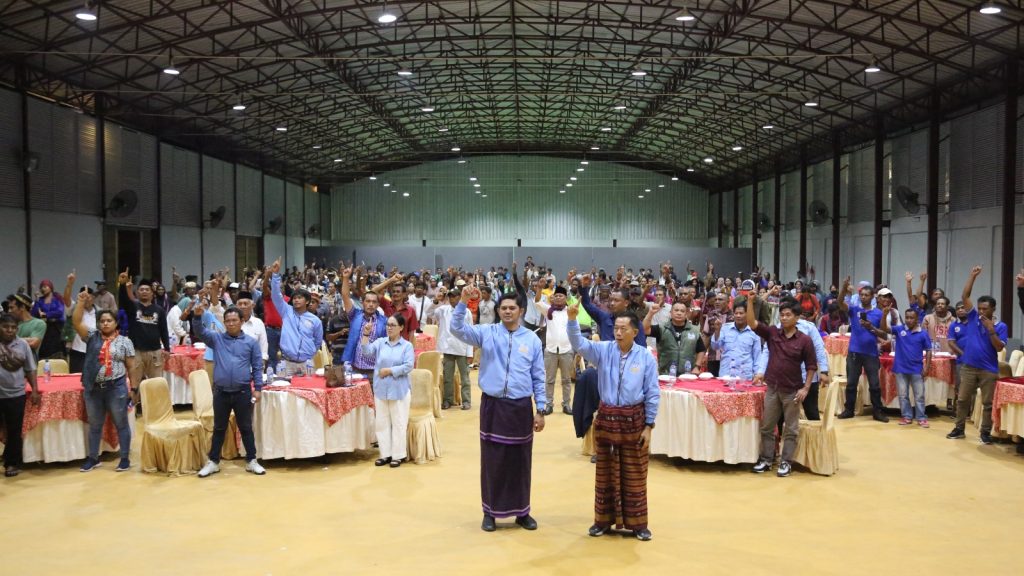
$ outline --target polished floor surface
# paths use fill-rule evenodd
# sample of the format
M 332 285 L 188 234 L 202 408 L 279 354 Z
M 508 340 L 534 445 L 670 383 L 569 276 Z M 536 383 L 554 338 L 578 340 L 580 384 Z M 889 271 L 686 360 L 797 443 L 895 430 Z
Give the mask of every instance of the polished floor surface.
M 267 476 L 245 474 L 242 460 L 222 463 L 222 472 L 206 479 L 149 475 L 137 470 L 115 475 L 110 457 L 94 472 L 79 474 L 77 464 L 29 465 L 17 479 L 0 479 L 0 505 L 7 528 L 2 539 L 3 574 L 260 574 L 627 574 L 1021 574 L 1017 545 L 1024 530 L 1024 460 L 1008 445 L 982 446 L 972 425 L 965 440 L 945 440 L 951 421 L 945 416 L 936 417 L 930 430 L 873 423 L 867 418 L 838 422 L 842 470 L 831 478 L 798 472 L 789 478 L 750 474 L 748 467 L 698 463 L 653 457 L 649 477 L 652 542 L 619 536 L 587 537 L 592 518 L 593 468 L 573 434 L 570 416 L 554 413 L 534 443 L 533 506 L 540 529 L 530 533 L 507 522 L 494 534 L 480 531 L 478 409 L 469 411 L 449 410 L 439 425 L 445 456 L 437 462 L 394 469 L 373 467 L 370 452 L 299 461 L 266 461 Z

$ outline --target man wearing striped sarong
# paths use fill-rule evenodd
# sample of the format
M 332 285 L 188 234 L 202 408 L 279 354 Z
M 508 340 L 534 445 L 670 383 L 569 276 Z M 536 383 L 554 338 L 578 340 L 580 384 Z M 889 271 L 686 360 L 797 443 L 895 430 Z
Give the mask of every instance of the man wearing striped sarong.
M 653 537 L 648 525 L 647 496 L 647 476 L 650 440 L 660 399 L 657 364 L 652 354 L 642 345 L 634 341 L 640 329 L 640 320 L 633 313 L 621 312 L 614 315 L 613 342 L 593 342 L 583 338 L 577 321 L 578 307 L 574 305 L 568 308 L 568 333 L 573 349 L 598 369 L 598 388 L 601 401 L 594 422 L 594 441 L 597 454 L 597 465 L 595 487 L 595 521 L 588 533 L 592 536 L 601 536 L 613 526 L 631 530 L 638 539 L 646 542 Z

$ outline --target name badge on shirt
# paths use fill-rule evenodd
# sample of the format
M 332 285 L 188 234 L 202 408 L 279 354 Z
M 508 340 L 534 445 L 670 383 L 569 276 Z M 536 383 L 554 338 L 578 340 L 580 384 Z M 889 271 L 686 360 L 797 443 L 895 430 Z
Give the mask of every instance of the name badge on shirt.
M 634 363 L 630 368 L 630 372 L 633 374 L 637 374 L 641 372 L 641 367 L 638 363 Z
M 687 334 L 687 339 L 690 340 L 695 340 L 697 335 L 691 332 Z
M 528 354 L 528 347 L 524 346 L 526 345 L 521 345 L 519 348 L 519 352 L 524 355 Z
M 905 337 L 907 336 L 907 332 L 904 330 L 905 331 L 901 331 L 900 334 L 901 337 Z
M 958 326 L 954 328 L 954 332 L 959 333 L 961 331 L 961 327 L 959 326 Z

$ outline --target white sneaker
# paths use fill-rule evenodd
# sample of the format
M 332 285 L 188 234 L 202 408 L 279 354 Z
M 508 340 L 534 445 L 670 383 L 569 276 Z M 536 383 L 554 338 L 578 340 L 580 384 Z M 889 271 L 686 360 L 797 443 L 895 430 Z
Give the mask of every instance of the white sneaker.
M 198 477 L 203 478 L 210 476 L 212 474 L 219 472 L 220 470 L 219 464 L 209 460 L 198 473 Z
M 253 473 L 257 475 L 264 475 L 266 472 L 265 468 L 255 459 L 246 463 L 245 471 Z

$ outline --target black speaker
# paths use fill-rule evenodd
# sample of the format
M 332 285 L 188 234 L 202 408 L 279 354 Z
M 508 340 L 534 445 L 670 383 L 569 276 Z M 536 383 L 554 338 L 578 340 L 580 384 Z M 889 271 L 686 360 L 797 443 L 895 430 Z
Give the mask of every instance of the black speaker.
M 612 247 L 615 248 L 617 247 L 617 239 L 613 239 Z
M 422 241 L 422 247 L 426 247 L 427 246 L 427 242 L 424 238 Z
M 517 247 L 521 247 L 522 245 L 522 241 L 521 239 L 517 239 Z

